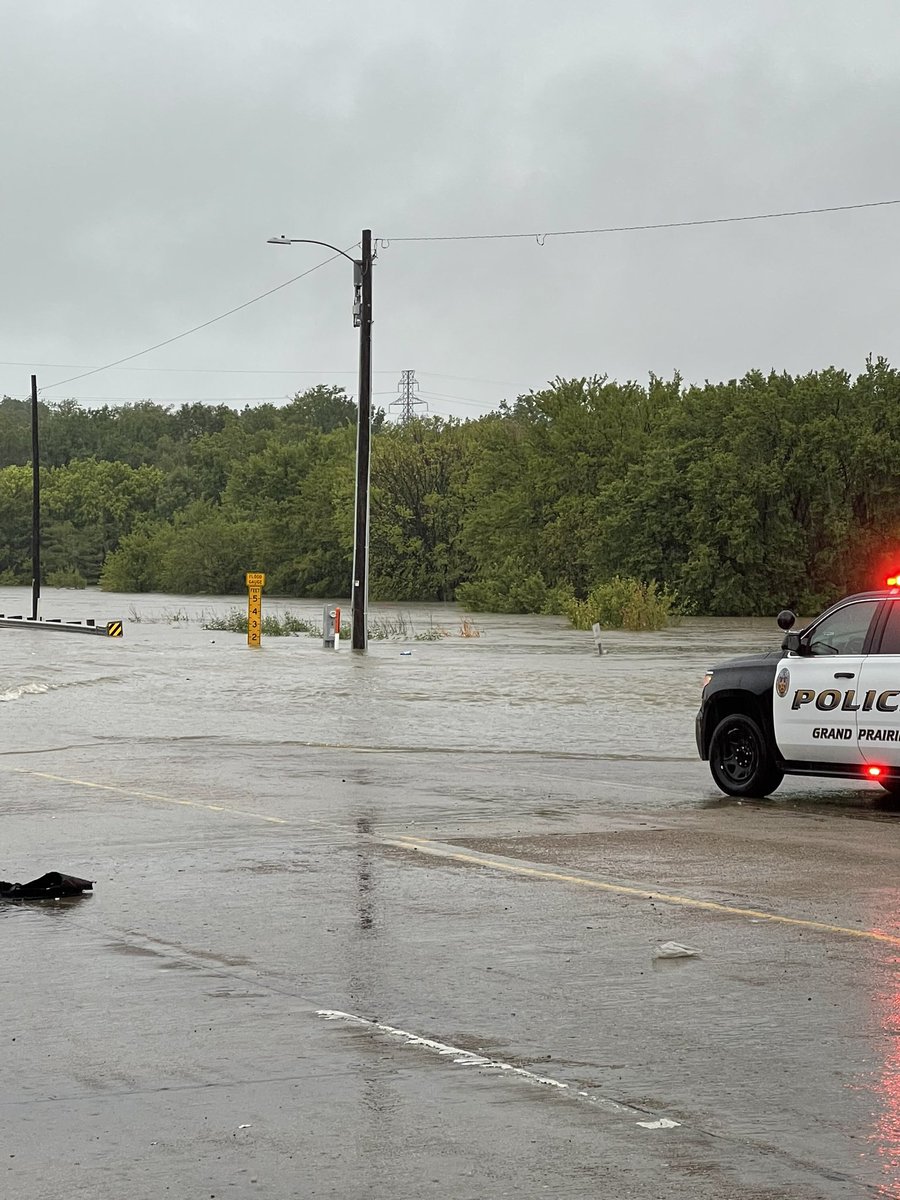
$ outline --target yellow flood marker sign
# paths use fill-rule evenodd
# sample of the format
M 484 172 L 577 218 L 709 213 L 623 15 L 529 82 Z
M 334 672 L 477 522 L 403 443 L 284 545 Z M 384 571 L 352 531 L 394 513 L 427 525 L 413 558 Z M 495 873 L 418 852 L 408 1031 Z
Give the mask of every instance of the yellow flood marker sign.
M 265 574 L 260 572 L 247 572 L 245 578 L 248 591 L 248 625 L 247 634 L 248 646 L 259 647 L 261 643 L 261 599 L 262 589 L 265 584 Z

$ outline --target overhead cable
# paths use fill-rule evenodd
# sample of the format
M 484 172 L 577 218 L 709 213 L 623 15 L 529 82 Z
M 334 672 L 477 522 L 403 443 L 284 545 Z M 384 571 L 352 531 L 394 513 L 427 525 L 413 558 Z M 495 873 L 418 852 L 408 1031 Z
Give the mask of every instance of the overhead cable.
M 116 368 L 123 371 L 137 372 L 221 374 L 280 375 L 300 375 L 304 374 L 321 376 L 338 375 L 358 375 L 358 368 L 335 370 L 289 369 L 212 368 L 200 367 L 128 367 L 122 366 Z M 83 370 L 87 372 L 112 369 L 112 366 L 96 367 L 86 364 L 68 364 L 37 362 L 0 362 L 0 367 L 11 367 L 50 368 Z M 381 369 L 372 373 L 396 375 L 398 371 Z M 284 287 L 302 277 L 298 276 L 279 287 Z
M 543 245 L 546 238 L 555 237 L 582 236 L 669 229 L 760 221 L 842 212 L 898 205 L 900 198 L 888 200 L 751 214 L 643 224 L 608 226 L 593 228 L 557 230 L 542 232 L 524 232 L 415 236 L 376 238 L 380 248 L 386 249 L 393 243 L 535 239 L 539 245 Z
M 305 277 L 338 258 L 343 256 L 343 251 L 333 255 L 298 275 L 235 307 L 219 315 L 189 329 L 144 349 L 78 375 L 57 381 L 40 388 L 41 392 L 70 383 L 108 369 L 113 368 L 184 338 L 244 309 Z M 351 245 L 348 250 L 355 248 Z

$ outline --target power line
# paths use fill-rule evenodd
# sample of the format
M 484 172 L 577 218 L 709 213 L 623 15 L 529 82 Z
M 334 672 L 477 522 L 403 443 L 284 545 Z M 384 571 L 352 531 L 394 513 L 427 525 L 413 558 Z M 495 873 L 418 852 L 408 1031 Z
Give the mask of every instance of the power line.
M 289 376 L 306 375 L 323 377 L 347 375 L 356 378 L 359 368 L 337 370 L 300 368 L 281 369 L 261 368 L 165 367 L 133 366 L 97 367 L 93 364 L 81 364 L 26 361 L 0 361 L 0 367 L 20 367 L 32 369 L 69 369 L 88 372 L 112 369 L 125 372 L 142 373 L 207 374 L 232 375 L 276 375 Z M 420 370 L 419 374 L 425 377 L 456 381 L 481 383 L 499 386 L 514 386 L 516 381 L 488 378 L 452 375 Z M 396 376 L 399 372 L 395 369 L 377 369 L 372 374 Z M 386 391 L 377 394 L 395 394 Z
M 206 374 L 291 375 L 299 375 L 303 374 L 324 376 L 333 375 L 357 375 L 359 369 L 323 370 L 301 369 L 253 369 L 245 368 L 241 369 L 223 368 L 189 367 L 129 367 L 116 365 L 115 369 L 132 372 L 142 372 L 177 373 L 181 374 L 194 373 Z M 74 369 L 89 372 L 113 369 L 111 365 L 98 367 L 88 364 L 68 364 L 35 362 L 0 362 L 0 367 L 13 367 Z M 398 371 L 382 369 L 372 373 L 396 375 Z M 298 276 L 279 287 L 284 287 L 302 277 Z M 60 386 L 57 384 L 52 384 L 47 387 Z M 197 326 L 198 330 L 205 326 Z M 247 304 L 255 302 L 250 300 Z M 239 311 L 235 308 L 232 312 Z M 222 314 L 226 316 L 231 314 Z
M 485 383 L 501 386 L 513 386 L 513 381 L 505 380 L 490 379 L 478 377 L 465 377 L 454 375 L 449 375 L 426 371 L 420 371 L 421 375 L 431 378 L 445 379 L 457 381 Z
M 490 408 L 492 401 L 488 400 L 476 400 L 471 396 L 447 396 L 445 392 L 433 391 L 424 391 L 421 396 L 427 396 L 429 400 L 433 400 L 446 401 L 451 400 L 458 404 L 471 404 L 476 408 Z
M 279 396 L 110 396 L 67 396 L 65 400 L 74 400 L 80 403 L 123 404 L 137 404 L 141 403 L 160 404 L 248 404 L 266 401 L 290 400 L 294 397 L 283 395 Z
M 381 248 L 386 249 L 391 243 L 467 241 L 534 239 L 542 246 L 547 237 L 581 236 L 681 228 L 779 219 L 893 206 L 900 204 L 900 198 L 880 201 L 802 209 L 788 210 L 733 216 L 629 225 L 610 226 L 586 229 L 571 229 L 540 232 L 414 236 L 383 238 L 378 239 Z
M 460 241 L 507 240 L 534 238 L 540 246 L 550 237 L 583 236 L 694 227 L 768 220 L 887 207 L 900 204 L 900 199 L 887 200 L 721 217 L 580 229 L 484 234 L 408 236 L 376 239 L 382 248 L 386 248 L 393 242 L 414 243 Z M 124 364 L 200 331 L 238 312 L 311 274 L 346 253 L 340 251 L 294 277 L 227 311 L 169 338 L 107 364 L 89 369 L 80 374 L 56 381 L 41 388 L 42 393 L 103 371 L 117 368 L 133 370 L 154 368 L 123 368 Z M 222 369 L 210 369 L 219 373 L 254 373 L 258 372 Z M 268 371 L 259 373 L 291 374 L 296 372 Z M 296 374 L 325 374 L 321 372 L 300 371 Z M 178 368 L 155 368 L 162 371 L 178 371 Z M 439 378 L 464 378 L 434 374 Z M 29 364 L 5 363 L 0 365 L 16 366 Z M 201 368 L 186 368 L 185 371 L 201 371 Z M 355 243 L 346 249 L 353 250 L 359 243 Z M 350 372 L 331 372 L 328 374 L 342 374 Z M 505 381 L 486 381 L 500 384 Z
M 172 337 L 108 364 L 90 370 L 78 375 L 54 382 L 41 388 L 41 392 L 66 384 L 115 367 L 170 344 L 210 326 L 215 323 L 246 308 L 307 276 L 343 255 L 340 251 L 298 275 L 239 305 L 221 314 Z M 356 244 L 347 248 L 352 250 Z

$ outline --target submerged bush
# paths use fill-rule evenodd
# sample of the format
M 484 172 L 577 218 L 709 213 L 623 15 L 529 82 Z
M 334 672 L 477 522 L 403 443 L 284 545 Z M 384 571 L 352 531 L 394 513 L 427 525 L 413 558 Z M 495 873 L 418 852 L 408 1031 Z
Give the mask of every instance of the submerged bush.
M 322 628 L 287 611 L 282 614 L 271 614 L 263 615 L 261 623 L 261 632 L 264 637 L 285 637 L 301 634 L 322 637 Z M 208 630 L 230 632 L 246 634 L 248 629 L 248 620 L 246 612 L 233 607 L 226 616 L 214 616 L 204 621 L 203 628 Z
M 517 613 L 538 613 L 546 611 L 550 592 L 542 575 L 538 571 L 529 570 L 523 558 L 509 555 L 488 574 L 480 578 L 460 584 L 456 589 L 455 598 L 459 604 L 476 612 Z
M 633 578 L 623 578 L 617 575 L 612 579 L 594 586 L 584 600 L 570 599 L 565 604 L 565 614 L 576 628 L 586 630 L 596 623 L 605 628 L 622 628 L 632 631 L 658 630 L 666 627 L 676 614 L 677 595 L 655 581 L 645 583 Z
M 87 583 L 83 575 L 76 569 L 61 569 L 52 571 L 46 575 L 45 582 L 51 588 L 86 589 Z

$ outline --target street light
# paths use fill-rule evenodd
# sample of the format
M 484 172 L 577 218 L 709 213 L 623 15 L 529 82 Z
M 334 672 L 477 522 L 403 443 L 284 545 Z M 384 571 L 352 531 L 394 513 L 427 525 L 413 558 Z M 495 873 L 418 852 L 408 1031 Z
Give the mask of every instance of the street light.
M 353 324 L 360 329 L 354 542 L 351 602 L 352 624 L 351 649 L 365 651 L 367 646 L 368 557 L 369 553 L 369 496 L 371 429 L 372 412 L 371 407 L 372 362 L 371 355 L 372 301 L 372 263 L 371 230 L 362 230 L 361 259 L 356 259 L 331 244 L 313 239 L 289 238 L 283 235 L 267 239 L 269 244 L 288 245 L 300 243 L 318 245 L 334 250 L 354 264 L 354 291 Z

